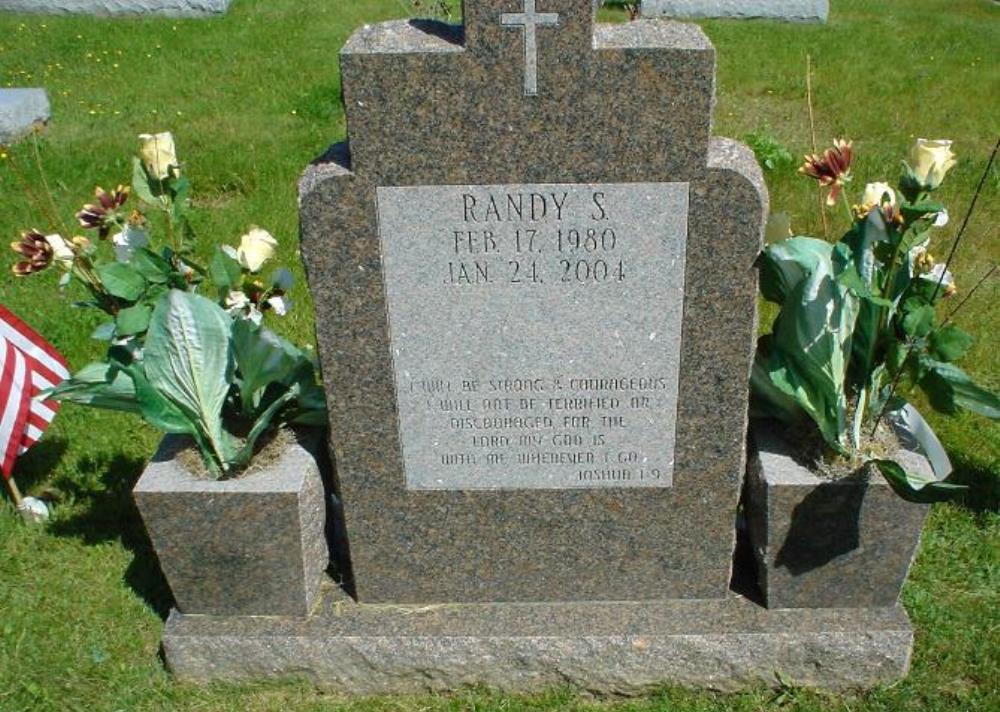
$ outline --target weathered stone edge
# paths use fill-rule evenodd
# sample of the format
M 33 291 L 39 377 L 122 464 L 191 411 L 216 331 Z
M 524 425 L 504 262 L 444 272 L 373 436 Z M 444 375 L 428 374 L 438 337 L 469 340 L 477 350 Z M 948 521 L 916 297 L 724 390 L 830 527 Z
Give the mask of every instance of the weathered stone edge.
M 640 695 L 666 683 L 698 686 L 727 692 L 758 684 L 777 686 L 786 683 L 831 690 L 859 689 L 898 680 L 908 672 L 914 636 L 902 608 L 888 610 L 843 610 L 818 614 L 808 610 L 760 611 L 744 599 L 731 599 L 720 610 L 717 602 L 688 602 L 687 629 L 665 621 L 674 603 L 623 604 L 631 609 L 627 621 L 618 621 L 615 603 L 595 609 L 594 604 L 546 604 L 546 624 L 538 629 L 530 616 L 521 616 L 524 604 L 462 604 L 449 606 L 452 621 L 433 629 L 407 625 L 406 617 L 421 617 L 420 609 L 393 606 L 360 606 L 303 623 L 278 619 L 184 616 L 173 612 L 165 629 L 163 647 L 168 665 L 180 680 L 209 681 L 304 676 L 319 685 L 330 686 L 350 695 L 454 690 L 475 683 L 511 692 L 536 692 L 554 686 L 567 686 L 597 694 Z M 596 610 L 605 620 L 595 621 L 601 632 L 582 632 L 577 624 L 581 611 L 592 617 Z M 495 629 L 496 617 L 523 618 L 524 624 Z M 718 616 L 735 620 L 726 620 L 729 630 L 718 631 Z M 564 619 L 572 632 L 553 632 Z M 468 618 L 481 623 L 468 629 Z M 617 625 L 620 632 L 608 632 L 607 627 Z M 353 609 L 364 609 L 360 616 L 352 614 Z

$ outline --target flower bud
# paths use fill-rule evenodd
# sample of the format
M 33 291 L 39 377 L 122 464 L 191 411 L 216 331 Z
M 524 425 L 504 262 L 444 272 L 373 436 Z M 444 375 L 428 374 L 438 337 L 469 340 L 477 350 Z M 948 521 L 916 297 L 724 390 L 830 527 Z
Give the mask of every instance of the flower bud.
M 164 180 L 170 177 L 172 169 L 175 174 L 179 174 L 179 166 L 175 149 L 174 139 L 170 131 L 156 134 L 143 134 L 139 136 L 141 143 L 140 156 L 150 176 L 158 180 Z
M 939 187 L 947 173 L 956 164 L 955 155 L 951 150 L 952 140 L 936 140 L 918 139 L 912 149 L 910 168 L 914 177 L 925 190 L 934 190 Z

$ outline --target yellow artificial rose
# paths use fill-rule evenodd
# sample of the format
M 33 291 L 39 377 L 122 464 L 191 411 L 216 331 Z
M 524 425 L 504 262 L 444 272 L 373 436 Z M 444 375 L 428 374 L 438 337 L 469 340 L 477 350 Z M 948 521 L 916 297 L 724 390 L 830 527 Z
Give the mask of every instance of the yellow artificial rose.
M 266 261 L 273 257 L 277 243 L 276 239 L 265 230 L 258 228 L 252 228 L 248 234 L 242 236 L 240 245 L 236 252 L 237 259 L 243 267 L 253 273 L 258 272 Z
M 140 153 L 141 158 L 150 176 L 158 180 L 164 180 L 170 177 L 172 167 L 176 175 L 179 171 L 174 139 L 170 131 L 156 134 L 143 134 L 139 136 L 141 142 Z
M 918 139 L 911 152 L 912 168 L 915 177 L 923 186 L 930 190 L 936 189 L 941 183 L 947 173 L 956 163 L 955 156 L 951 149 L 952 142 L 948 140 L 936 140 Z
M 868 208 L 887 204 L 892 206 L 896 206 L 897 198 L 895 192 L 887 183 L 881 182 L 868 183 L 865 189 L 862 200 L 862 204 Z M 887 195 L 889 196 L 887 201 L 883 199 Z

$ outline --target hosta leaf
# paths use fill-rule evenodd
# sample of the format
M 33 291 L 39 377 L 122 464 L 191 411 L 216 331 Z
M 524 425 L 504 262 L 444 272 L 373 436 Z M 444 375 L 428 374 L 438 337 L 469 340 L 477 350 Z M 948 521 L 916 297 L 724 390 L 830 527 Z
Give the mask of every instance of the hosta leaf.
M 221 412 L 228 392 L 234 366 L 234 361 L 230 339 L 230 318 L 219 306 L 204 297 L 172 289 L 157 303 L 150 322 L 144 355 L 145 373 L 152 388 L 182 411 L 208 440 L 221 464 L 225 464 L 231 451 L 229 439 L 222 427 Z
M 827 442 L 839 451 L 845 448 L 846 408 L 845 382 L 852 335 L 859 310 L 859 301 L 849 290 L 837 281 L 833 261 L 833 245 L 818 240 L 796 238 L 809 244 L 808 249 L 795 255 L 793 260 L 805 276 L 786 296 L 784 305 L 775 322 L 771 355 L 766 367 L 771 381 L 776 387 L 795 400 L 816 423 Z
M 298 349 L 293 345 L 267 329 L 253 324 L 249 319 L 239 319 L 234 322 L 232 329 L 234 354 L 241 378 L 240 394 L 244 412 L 248 413 L 259 405 L 263 391 L 271 382 L 289 384 L 302 357 Z
M 793 237 L 765 248 L 758 261 L 758 268 L 760 272 L 760 290 L 765 299 L 782 305 L 791 291 L 805 279 L 818 260 L 830 260 L 831 245 L 824 241 L 806 237 Z
M 45 396 L 60 400 L 98 408 L 138 413 L 140 409 L 132 379 L 122 370 L 104 362 L 89 364 L 55 387 L 45 392 Z

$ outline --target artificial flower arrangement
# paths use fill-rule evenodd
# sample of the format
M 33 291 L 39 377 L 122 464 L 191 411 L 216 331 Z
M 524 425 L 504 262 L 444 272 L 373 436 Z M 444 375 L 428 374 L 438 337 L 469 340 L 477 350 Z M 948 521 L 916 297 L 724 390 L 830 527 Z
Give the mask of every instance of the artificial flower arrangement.
M 106 359 L 86 366 L 45 395 L 49 397 L 95 407 L 136 413 L 165 433 L 182 434 L 192 437 L 212 478 L 230 477 L 248 464 L 261 437 L 279 423 L 322 426 L 326 423 L 324 394 L 317 381 L 317 369 L 312 357 L 263 325 L 264 314 L 285 315 L 290 303 L 286 294 L 293 278 L 286 268 L 275 268 L 265 281 L 261 273 L 275 254 L 276 238 L 256 227 L 241 237 L 239 247 L 218 247 L 206 269 L 191 256 L 190 182 L 177 158 L 172 134 L 141 135 L 141 152 L 133 161 L 131 187 L 119 186 L 110 192 L 97 187 L 94 200 L 76 214 L 80 227 L 95 236 L 66 238 L 30 229 L 12 247 L 23 258 L 12 267 L 15 275 L 23 278 L 55 265 L 65 272 L 60 284 L 64 289 L 79 285 L 88 295 L 74 306 L 99 309 L 111 317 L 91 335 L 108 343 Z M 166 239 L 160 245 L 153 240 L 154 227 L 162 227 Z
M 903 396 L 914 389 L 923 390 L 932 408 L 948 414 L 964 408 L 994 419 L 1000 418 L 1000 397 L 978 385 L 956 364 L 973 344 L 973 337 L 951 322 L 954 311 L 941 321 L 936 308 L 958 291 L 947 263 L 938 262 L 930 252 L 933 231 L 947 224 L 948 212 L 933 196 L 956 161 L 949 141 L 918 140 L 896 189 L 884 182 L 868 183 L 858 204 L 849 204 L 845 188 L 851 179 L 852 143 L 839 140 L 821 156 L 809 155 L 800 171 L 829 189 L 828 207 L 842 201 L 851 217 L 850 228 L 837 243 L 804 236 L 791 237 L 786 226 L 784 239 L 767 246 L 759 262 L 761 295 L 781 307 L 771 332 L 759 340 L 752 376 L 752 415 L 777 419 L 791 427 L 810 423 L 826 446 L 826 460 L 839 460 L 853 470 L 874 465 L 899 495 L 914 501 L 926 502 L 946 498 L 963 488 L 941 479 L 909 472 L 889 458 L 874 436 L 888 417 L 919 418 Z M 925 450 L 940 449 L 932 433 L 920 428 L 934 443 L 921 443 Z

